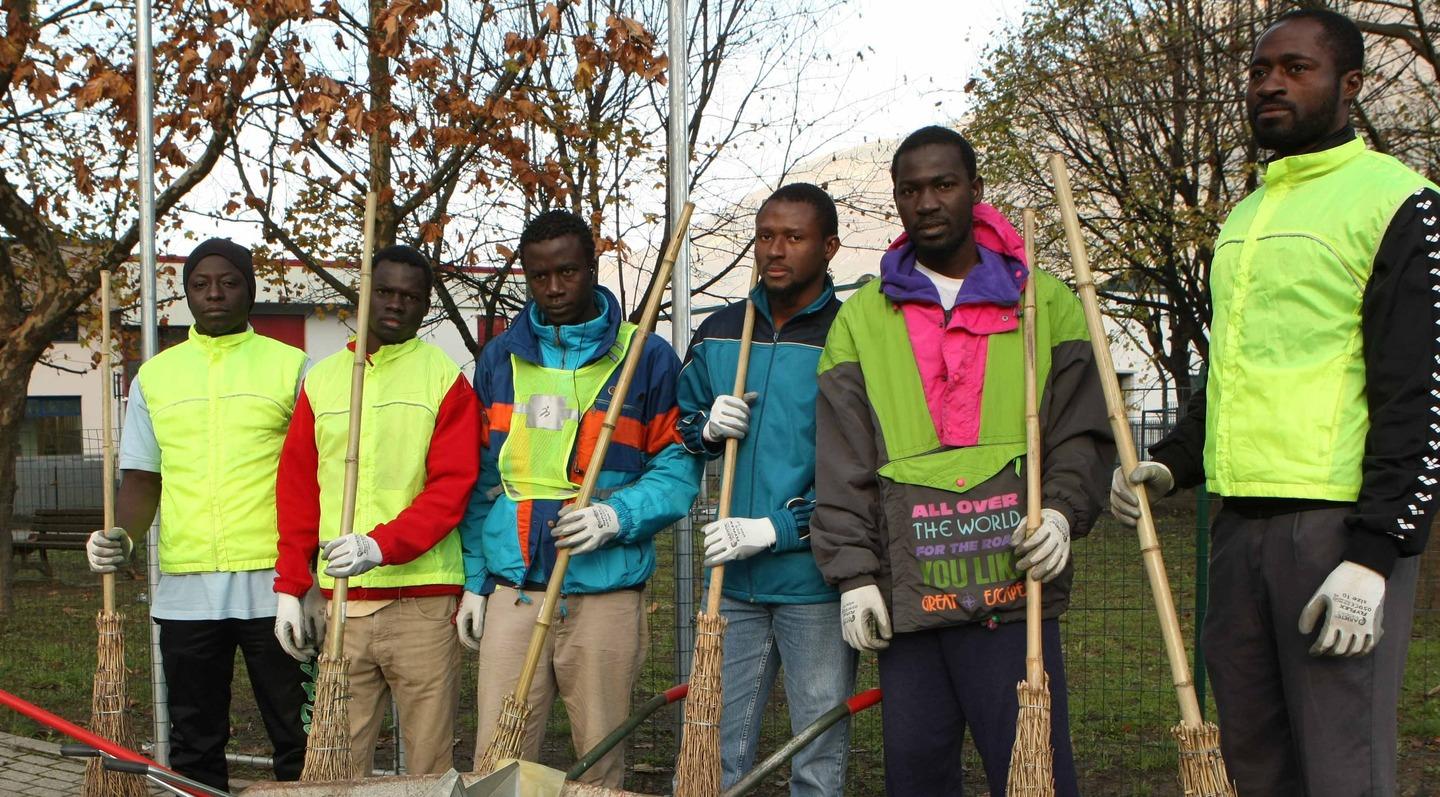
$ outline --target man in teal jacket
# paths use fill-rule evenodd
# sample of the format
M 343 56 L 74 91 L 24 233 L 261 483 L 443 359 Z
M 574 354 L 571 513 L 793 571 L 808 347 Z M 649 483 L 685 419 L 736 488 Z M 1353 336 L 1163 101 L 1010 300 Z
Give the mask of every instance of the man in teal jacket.
M 712 459 L 722 454 L 726 437 L 740 440 L 731 518 L 705 525 L 706 565 L 725 564 L 723 614 L 727 620 L 722 687 L 725 701 L 721 721 L 722 786 L 727 788 L 753 767 L 763 711 L 783 662 L 792 730 L 796 733 L 845 700 L 854 687 L 856 655 L 842 638 L 838 592 L 823 579 L 809 548 L 809 518 L 814 506 L 816 368 L 831 324 L 840 306 L 826 268 L 840 246 L 835 202 L 815 185 L 796 183 L 781 187 L 765 201 L 755 219 L 755 255 L 763 282 L 750 294 L 757 311 L 745 396 L 754 406 L 732 395 L 747 301 L 734 303 L 707 319 L 696 332 L 681 377 L 679 400 L 683 416 L 680 426 L 687 450 Z M 790 786 L 793 797 L 842 795 L 849 742 L 848 720 L 835 726 L 795 756 Z
M 647 626 L 642 591 L 655 568 L 654 535 L 688 513 L 699 486 L 676 431 L 678 358 L 661 338 L 647 337 L 589 507 L 577 511 L 570 505 L 584 476 L 636 327 L 623 321 L 623 309 L 611 292 L 599 286 L 593 234 L 584 220 L 566 211 L 550 211 L 532 220 L 520 238 L 520 259 L 532 296 L 513 326 L 484 349 L 473 380 L 482 408 L 482 470 L 460 528 L 467 580 L 456 624 L 462 644 L 479 651 L 477 761 L 492 740 L 503 697 L 513 691 L 559 547 L 572 551 L 556 618 L 528 699 L 532 710 L 521 757 L 536 760 L 555 694 L 565 701 L 577 755 L 590 750 L 628 716 L 631 692 L 646 654 Z M 581 780 L 618 789 L 624 778 L 623 745 L 600 760 Z

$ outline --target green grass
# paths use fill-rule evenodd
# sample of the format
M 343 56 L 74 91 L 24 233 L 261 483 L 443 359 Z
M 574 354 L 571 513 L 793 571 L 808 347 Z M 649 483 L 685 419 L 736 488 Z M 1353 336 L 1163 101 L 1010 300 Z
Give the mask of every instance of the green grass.
M 1076 587 L 1063 627 L 1073 738 L 1084 794 L 1177 796 L 1175 746 L 1168 732 L 1179 714 L 1133 532 L 1106 519 L 1087 538 L 1075 541 Z M 87 571 L 79 552 L 53 555 L 59 580 L 47 581 L 32 571 L 22 571 L 16 588 L 17 612 L 0 623 L 0 685 L 81 725 L 88 721 L 94 662 L 94 614 L 99 602 L 99 581 Z M 1423 568 L 1401 708 L 1402 795 L 1427 795 L 1424 784 L 1440 772 L 1440 690 L 1429 696 L 1440 684 L 1440 581 Z M 666 534 L 657 541 L 661 566 L 646 596 L 651 619 L 649 657 L 634 696 L 637 704 L 674 683 L 675 655 L 673 536 Z M 1168 574 L 1188 646 L 1194 645 L 1195 507 L 1193 495 L 1163 503 L 1158 519 Z M 676 713 L 662 710 L 631 737 L 629 788 L 654 794 L 667 793 L 677 744 Z M 120 580 L 119 596 L 126 611 L 131 700 L 140 736 L 149 737 L 148 626 L 142 581 Z M 880 716 L 876 709 L 859 716 L 853 726 L 848 794 L 883 794 Z M 263 730 L 248 695 L 243 665 L 237 665 L 232 724 L 236 752 L 267 753 Z M 475 724 L 475 660 L 466 655 L 455 757 L 462 768 L 472 756 Z M 556 707 L 542 760 L 563 769 L 573 761 L 563 710 Z M 782 694 L 776 689 L 762 731 L 761 758 L 790 736 Z M 56 736 L 11 712 L 0 712 L 0 731 L 47 738 Z M 966 742 L 967 794 L 985 794 L 983 771 L 970 743 Z M 862 659 L 857 691 L 877 685 L 873 656 Z M 769 797 L 787 794 L 783 771 L 757 793 Z M 381 740 L 379 764 L 388 766 L 394 737 L 388 730 Z M 264 772 L 237 770 L 238 777 L 264 777 Z

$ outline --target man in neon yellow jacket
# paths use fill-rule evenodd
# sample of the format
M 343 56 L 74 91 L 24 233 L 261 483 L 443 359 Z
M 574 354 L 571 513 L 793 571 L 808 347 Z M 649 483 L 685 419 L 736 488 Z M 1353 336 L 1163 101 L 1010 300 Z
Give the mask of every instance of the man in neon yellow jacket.
M 306 360 L 303 352 L 250 330 L 248 319 L 256 294 L 251 252 L 227 240 L 211 239 L 199 245 L 188 257 L 182 273 L 187 303 L 195 320 L 186 341 L 164 351 L 143 365 L 131 386 L 119 461 L 122 474 L 116 509 L 117 528 L 94 532 L 86 549 L 92 569 L 106 573 L 125 561 L 132 549 L 129 533 L 144 534 L 160 507 L 159 578 L 150 611 L 160 630 L 160 644 L 169 693 L 173 769 L 221 790 L 229 788 L 225 746 L 229 738 L 230 686 L 237 647 L 243 654 L 262 718 L 273 747 L 275 776 L 282 780 L 297 780 L 303 761 L 306 675 L 270 633 L 278 606 L 270 586 L 275 574 L 277 530 L 274 476 Z
M 1353 22 L 1331 11 L 1305 10 L 1282 15 L 1258 40 L 1252 56 L 1247 104 L 1256 141 L 1276 156 L 1264 165 L 1262 187 L 1235 206 L 1220 232 L 1210 273 L 1213 305 L 1208 386 L 1192 399 L 1185 419 L 1128 478 L 1117 470 L 1112 481 L 1112 510 L 1132 525 L 1139 508 L 1131 483 L 1147 482 L 1151 497 L 1204 482 L 1225 500 L 1212 528 L 1209 609 L 1201 637 L 1217 703 L 1224 755 L 1241 794 L 1382 795 L 1396 794 L 1396 704 L 1410 630 L 1418 559 L 1426 541 L 1440 470 L 1440 393 L 1437 389 L 1440 276 L 1440 197 L 1435 186 L 1394 159 L 1368 150 L 1348 124 L 1350 108 L 1362 85 L 1363 40 Z

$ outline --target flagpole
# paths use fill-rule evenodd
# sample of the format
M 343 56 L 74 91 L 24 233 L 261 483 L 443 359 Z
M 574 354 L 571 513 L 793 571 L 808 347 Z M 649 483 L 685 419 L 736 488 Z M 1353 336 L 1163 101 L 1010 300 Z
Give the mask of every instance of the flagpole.
M 669 120 L 667 140 L 667 207 L 672 231 L 682 209 L 689 200 L 688 75 L 687 21 L 685 0 L 668 0 Z M 675 524 L 675 561 L 678 575 L 675 603 L 676 640 L 674 655 L 678 682 L 687 682 L 695 643 L 695 605 L 693 535 L 689 513 Z M 671 342 L 676 353 L 683 358 L 689 345 L 691 313 L 689 249 L 687 242 L 682 242 L 673 268 L 671 287 Z
M 154 185 L 153 128 L 153 50 L 151 34 L 152 9 L 150 0 L 137 0 L 135 55 L 137 123 L 137 140 L 140 249 L 139 279 L 141 302 L 141 361 L 149 361 L 158 351 Z M 170 762 L 170 727 L 168 707 L 168 691 L 161 655 L 158 624 L 150 623 L 151 653 L 151 680 L 154 722 L 154 744 L 151 758 L 167 767 Z M 152 605 L 160 576 L 158 557 L 159 518 L 158 513 L 147 537 L 147 568 L 148 592 Z

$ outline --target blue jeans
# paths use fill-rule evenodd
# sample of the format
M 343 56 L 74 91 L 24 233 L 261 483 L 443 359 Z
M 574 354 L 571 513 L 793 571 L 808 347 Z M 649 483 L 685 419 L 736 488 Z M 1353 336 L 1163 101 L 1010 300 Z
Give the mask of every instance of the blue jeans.
M 765 706 L 782 664 L 792 734 L 796 734 L 824 713 L 844 702 L 854 689 L 857 656 L 842 638 L 838 601 L 818 604 L 752 604 L 725 598 L 720 610 L 729 622 L 724 639 L 723 691 L 724 701 L 721 726 L 722 788 L 728 788 L 753 767 Z M 792 797 L 830 797 L 843 794 L 849 743 L 848 718 L 828 730 L 793 758 L 790 791 Z

